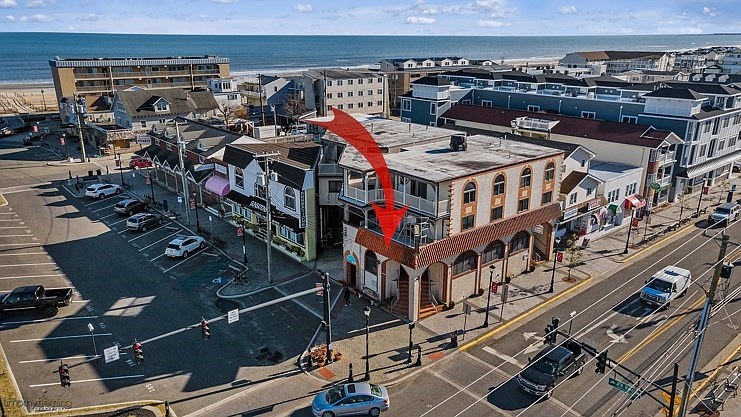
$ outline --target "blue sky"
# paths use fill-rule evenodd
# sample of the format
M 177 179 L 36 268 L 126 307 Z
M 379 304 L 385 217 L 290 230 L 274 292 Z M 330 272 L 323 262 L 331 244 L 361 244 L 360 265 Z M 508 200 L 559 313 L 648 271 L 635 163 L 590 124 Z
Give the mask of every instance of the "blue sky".
M 270 0 L 0 0 L 0 32 L 63 32 L 198 34 L 344 34 L 367 35 L 584 35 L 709 33 L 724 32 L 741 32 L 741 7 L 738 0 L 695 1 L 691 0 L 568 0 L 562 1 L 540 0 Z

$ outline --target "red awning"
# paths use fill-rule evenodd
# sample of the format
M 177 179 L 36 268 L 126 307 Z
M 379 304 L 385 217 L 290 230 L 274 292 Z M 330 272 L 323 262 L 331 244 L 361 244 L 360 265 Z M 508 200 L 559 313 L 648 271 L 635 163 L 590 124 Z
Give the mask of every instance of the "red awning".
M 205 184 L 206 189 L 223 197 L 225 195 L 230 191 L 229 180 L 223 178 L 215 175 L 210 177 Z
M 646 205 L 646 201 L 639 195 L 637 194 L 633 194 L 635 195 L 626 196 L 625 202 L 625 206 L 627 209 L 634 208 L 641 208 L 645 206 Z

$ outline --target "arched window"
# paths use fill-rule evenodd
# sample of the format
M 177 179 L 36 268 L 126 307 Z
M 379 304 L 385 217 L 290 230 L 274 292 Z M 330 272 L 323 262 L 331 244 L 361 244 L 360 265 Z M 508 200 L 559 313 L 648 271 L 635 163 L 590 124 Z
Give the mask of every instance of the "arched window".
M 293 189 L 289 187 L 285 187 L 284 198 L 284 204 L 287 209 L 295 210 L 296 205 L 295 194 L 295 193 Z
M 467 251 L 458 256 L 458 258 L 453 262 L 452 269 L 453 275 L 457 275 L 465 273 L 471 270 L 475 270 L 477 262 L 477 257 L 476 253 L 471 251 Z
M 464 204 L 473 203 L 476 201 L 476 187 L 475 183 L 471 182 L 469 182 L 465 185 L 463 195 L 463 202 Z
M 550 181 L 554 180 L 555 176 L 555 167 L 554 163 L 551 162 L 546 165 L 546 167 L 544 175 L 544 181 Z
M 376 255 L 373 251 L 367 250 L 364 257 L 364 270 L 372 274 L 377 275 L 378 269 L 378 261 Z
M 495 196 L 504 194 L 505 190 L 505 179 L 504 175 L 499 174 L 495 179 L 493 183 L 493 195 Z
M 502 241 L 497 241 L 491 243 L 486 247 L 482 253 L 482 263 L 488 263 L 504 257 L 504 245 Z
M 244 176 L 243 171 L 241 168 L 237 167 L 235 169 L 235 185 L 240 188 L 244 189 Z
M 266 197 L 265 190 L 265 186 L 261 185 L 256 181 L 254 185 L 254 195 L 260 198 L 265 199 Z
M 530 187 L 531 183 L 531 172 L 530 168 L 526 168 L 522 171 L 520 179 L 520 188 L 525 188 Z
M 521 231 L 515 235 L 512 239 L 510 243 L 510 253 L 512 253 L 525 249 L 529 248 L 529 235 L 526 231 Z

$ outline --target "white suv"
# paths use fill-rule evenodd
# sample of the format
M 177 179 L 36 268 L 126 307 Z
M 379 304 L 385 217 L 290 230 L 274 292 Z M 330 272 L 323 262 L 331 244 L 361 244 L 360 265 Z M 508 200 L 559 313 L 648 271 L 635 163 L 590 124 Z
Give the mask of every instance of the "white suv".
M 165 251 L 165 255 L 169 257 L 180 257 L 187 258 L 189 254 L 199 249 L 204 249 L 206 245 L 204 238 L 197 236 L 178 236 L 171 241 L 170 241 Z
M 725 203 L 715 208 L 714 212 L 710 215 L 708 223 L 711 227 L 717 225 L 728 226 L 730 222 L 738 220 L 740 213 L 740 208 L 738 204 L 734 203 Z
M 97 198 L 104 198 L 111 195 L 118 194 L 122 192 L 120 185 L 116 184 L 97 183 L 91 185 L 87 187 L 85 195 L 88 197 Z

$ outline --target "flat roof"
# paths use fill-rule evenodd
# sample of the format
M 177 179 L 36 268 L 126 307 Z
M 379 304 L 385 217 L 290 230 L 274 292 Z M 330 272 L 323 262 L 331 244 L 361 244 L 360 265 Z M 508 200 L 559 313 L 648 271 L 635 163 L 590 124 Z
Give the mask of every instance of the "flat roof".
M 642 172 L 643 168 L 634 166 L 610 162 L 600 161 L 591 161 L 589 168 L 589 174 L 590 174 L 599 179 L 606 182 L 611 179 L 636 172 Z
M 521 142 L 502 140 L 494 137 L 482 135 L 467 136 L 467 151 L 452 151 L 449 147 L 449 137 L 421 144 L 414 144 L 402 147 L 401 152 L 384 155 L 389 170 L 436 183 L 498 169 L 536 159 L 563 154 L 563 151 L 550 148 Z M 353 147 L 348 147 L 343 154 L 339 163 L 342 167 L 363 172 L 373 170 L 366 159 Z

